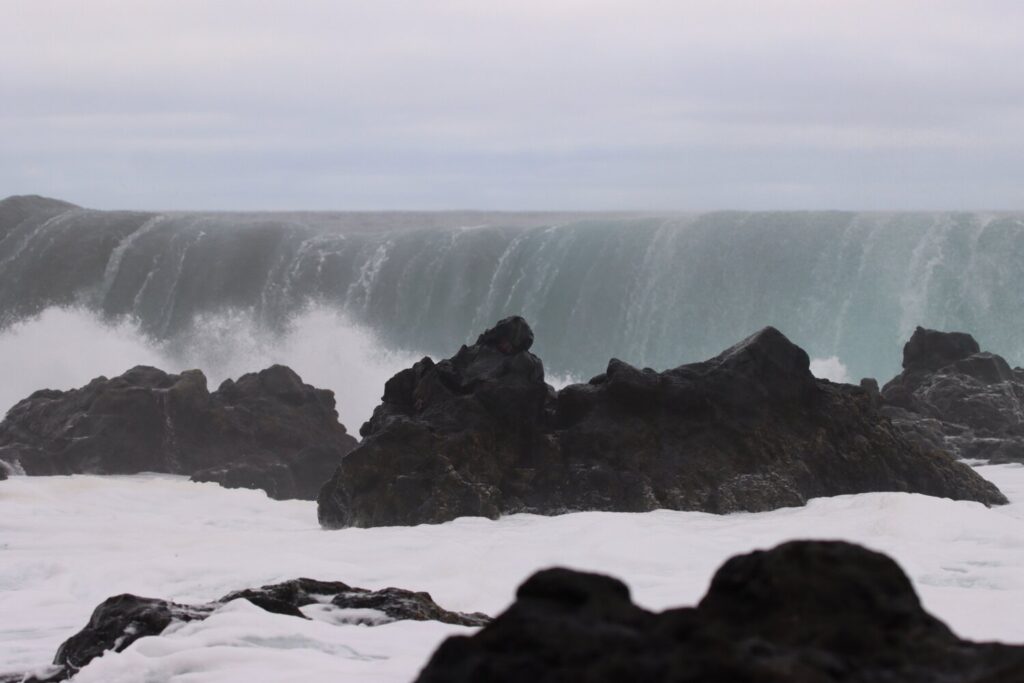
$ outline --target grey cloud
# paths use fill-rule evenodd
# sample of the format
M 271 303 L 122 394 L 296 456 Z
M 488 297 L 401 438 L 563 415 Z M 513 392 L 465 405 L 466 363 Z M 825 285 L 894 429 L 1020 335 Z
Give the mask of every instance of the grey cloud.
M 0 32 L 0 194 L 39 192 L 102 208 L 704 208 L 1004 208 L 1024 206 L 1024 45 L 1018 36 L 1024 10 L 1018 3 L 749 1 L 691 2 L 539 2 L 260 2 L 16 0 Z

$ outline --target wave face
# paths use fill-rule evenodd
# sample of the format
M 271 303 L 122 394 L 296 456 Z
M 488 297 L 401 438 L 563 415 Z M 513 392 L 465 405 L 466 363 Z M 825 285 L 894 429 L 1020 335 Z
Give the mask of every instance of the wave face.
M 764 325 L 775 325 L 815 357 L 840 359 L 850 377 L 872 376 L 887 379 L 899 369 L 902 346 L 916 325 L 970 331 L 985 347 L 1024 364 L 1024 214 L 784 212 L 653 216 L 449 213 L 177 213 L 99 212 L 39 197 L 13 197 L 0 202 L 0 318 L 6 326 L 53 306 L 81 306 L 109 319 L 131 318 L 145 334 L 164 343 L 195 343 L 196 329 L 213 315 L 242 312 L 265 331 L 282 330 L 309 306 L 328 307 L 368 330 L 390 350 L 447 355 L 495 320 L 510 314 L 524 314 L 537 332 L 536 350 L 553 372 L 584 377 L 601 372 L 610 356 L 661 369 L 711 356 Z

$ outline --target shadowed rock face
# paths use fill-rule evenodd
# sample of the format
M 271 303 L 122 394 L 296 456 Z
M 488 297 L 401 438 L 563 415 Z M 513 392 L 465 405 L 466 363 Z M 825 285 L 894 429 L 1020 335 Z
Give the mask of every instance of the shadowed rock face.
M 988 459 L 994 462 L 1024 462 L 1024 370 L 1011 368 L 1001 356 L 979 351 L 979 345 L 971 336 L 963 333 L 948 333 L 917 328 L 904 350 L 904 371 L 882 389 L 883 411 L 911 439 L 932 448 L 945 449 L 962 458 Z
M 187 605 L 126 594 L 108 598 L 95 609 L 87 625 L 60 646 L 50 670 L 27 678 L 26 683 L 50 683 L 66 680 L 95 658 L 108 651 L 121 652 L 141 637 L 160 635 L 170 624 L 203 620 L 229 601 L 244 599 L 269 612 L 308 619 L 300 608 L 320 604 L 332 623 L 345 624 L 377 625 L 402 620 L 434 621 L 465 626 L 483 626 L 491 619 L 482 613 L 468 614 L 448 611 L 437 605 L 428 593 L 392 588 L 374 591 L 353 587 L 341 582 L 330 582 L 300 578 L 286 582 L 233 592 L 214 602 L 198 605 Z M 370 619 L 363 614 L 349 615 L 350 609 L 376 610 L 380 616 Z
M 860 388 L 814 379 L 807 354 L 774 329 L 767 327 L 712 359 L 659 373 L 612 359 L 603 375 L 556 392 L 544 382 L 543 365 L 529 350 L 533 335 L 522 318 L 508 318 L 448 359 L 435 363 L 427 357 L 388 380 L 381 404 L 362 428 L 363 441 L 344 460 L 318 497 L 320 522 L 327 527 L 395 525 L 442 522 L 466 515 L 493 517 L 516 512 L 555 514 L 578 510 L 643 511 L 662 508 L 716 512 L 757 511 L 804 504 L 810 497 L 878 491 L 905 491 L 998 504 L 1006 501 L 996 488 L 948 455 L 911 444 L 879 414 L 874 397 Z
M 625 681 L 762 683 L 804 681 L 917 682 L 1024 681 L 1024 647 L 965 642 L 923 610 L 909 580 L 890 558 L 849 543 L 802 541 L 729 559 L 718 571 L 699 606 L 651 613 L 632 604 L 627 587 L 613 578 L 561 569 L 540 571 L 520 587 L 514 605 L 472 637 L 451 637 L 440 646 L 418 678 L 419 683 L 543 683 L 559 681 L 616 682 Z
M 219 482 L 226 486 L 264 489 L 271 497 L 311 499 L 356 442 L 339 422 L 332 392 L 305 385 L 296 373 L 281 365 L 224 382 L 216 392 L 208 392 L 205 375 L 196 369 L 176 375 L 140 365 L 113 379 L 101 377 L 80 388 L 67 391 L 39 390 L 13 407 L 0 425 L 0 459 L 30 475 L 75 474 L 129 474 L 147 471 L 192 475 L 195 480 Z

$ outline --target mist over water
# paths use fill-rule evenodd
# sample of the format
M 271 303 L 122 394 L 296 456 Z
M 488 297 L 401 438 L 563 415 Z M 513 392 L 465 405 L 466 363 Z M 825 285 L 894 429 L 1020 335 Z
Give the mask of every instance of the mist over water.
M 0 318 L 5 326 L 2 345 L 37 334 L 36 346 L 53 345 L 52 362 L 38 375 L 66 385 L 128 368 L 130 358 L 172 369 L 198 365 L 218 381 L 275 361 L 292 364 L 307 381 L 337 390 L 344 420 L 352 429 L 375 402 L 388 375 L 421 355 L 447 356 L 502 316 L 521 313 L 531 322 L 549 375 L 586 379 L 603 370 L 610 356 L 661 369 L 709 357 L 765 325 L 775 325 L 817 359 L 816 372 L 834 379 L 889 378 L 899 370 L 902 346 L 916 325 L 971 331 L 984 347 L 1024 364 L 1024 301 L 1018 284 L 1024 280 L 1024 214 L 791 212 L 669 215 L 418 213 L 199 214 L 90 211 L 52 200 L 18 196 L 0 202 Z M 372 384 L 359 399 L 351 396 L 364 380 Z M 112 343 L 90 342 L 110 332 Z

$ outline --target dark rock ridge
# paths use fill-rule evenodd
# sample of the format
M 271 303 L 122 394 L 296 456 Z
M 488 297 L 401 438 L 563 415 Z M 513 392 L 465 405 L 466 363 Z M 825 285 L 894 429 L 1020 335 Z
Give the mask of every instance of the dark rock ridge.
M 298 375 L 287 367 L 276 365 L 259 372 L 244 375 L 236 381 L 225 380 L 215 392 L 208 392 L 206 378 L 198 369 L 171 375 L 153 367 L 138 366 L 111 380 L 101 376 L 80 388 L 67 391 L 39 390 L 13 407 L 0 425 L 0 460 L 29 475 L 76 474 L 129 474 L 147 471 L 191 475 L 194 480 L 219 482 L 225 486 L 264 489 L 271 497 L 312 499 L 356 441 L 338 421 L 333 392 L 304 384 Z
M 918 327 L 904 348 L 903 372 L 885 385 L 880 394 L 884 403 L 882 410 L 910 439 L 929 447 L 946 449 L 963 459 L 986 459 L 995 462 L 1024 462 L 1024 369 L 1012 367 L 1000 356 L 980 350 L 978 343 L 968 334 L 956 332 L 947 333 Z
M 328 582 L 301 578 L 282 583 L 234 592 L 208 604 L 189 605 L 125 594 L 108 598 L 95 609 L 87 625 L 61 645 L 49 670 L 27 678 L 25 683 L 49 683 L 66 680 L 97 657 L 108 651 L 121 652 L 141 637 L 158 635 L 173 623 L 204 620 L 225 603 L 243 598 L 268 612 L 309 619 L 300 609 L 312 605 L 323 605 L 332 623 L 375 625 L 402 620 L 435 621 L 451 624 L 478 627 L 489 623 L 490 617 L 480 613 L 467 614 L 445 610 L 436 604 L 428 593 L 392 588 L 374 591 L 353 587 L 341 582 Z M 346 613 L 353 609 L 375 609 L 380 615 L 372 619 L 361 613 Z
M 435 363 L 427 357 L 387 381 L 383 399 L 361 431 L 364 439 L 343 461 L 318 498 L 319 519 L 325 527 L 396 525 L 443 522 L 461 516 L 496 516 L 518 512 L 553 514 L 583 510 L 644 511 L 660 508 L 728 513 L 801 505 L 812 497 L 880 491 L 904 491 L 997 504 L 1007 502 L 994 486 L 944 452 L 911 443 L 878 413 L 876 398 L 861 388 L 814 379 L 807 354 L 774 328 L 765 328 L 712 359 L 659 373 L 612 359 L 603 375 L 556 392 L 544 382 L 543 362 L 529 351 L 534 336 L 523 318 L 506 318 L 451 358 Z
M 419 683 L 541 683 L 567 681 L 597 683 L 629 681 L 692 683 L 715 681 L 742 683 L 857 681 L 863 683 L 913 683 L 1024 682 L 1024 647 L 959 640 L 944 624 L 923 610 L 908 578 L 889 557 L 844 542 L 800 541 L 732 558 L 719 569 L 699 606 L 652 613 L 633 605 L 627 587 L 615 578 L 560 569 L 538 572 L 519 588 L 514 605 L 472 637 L 452 636 L 440 646 L 418 678 Z

